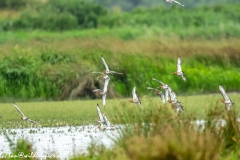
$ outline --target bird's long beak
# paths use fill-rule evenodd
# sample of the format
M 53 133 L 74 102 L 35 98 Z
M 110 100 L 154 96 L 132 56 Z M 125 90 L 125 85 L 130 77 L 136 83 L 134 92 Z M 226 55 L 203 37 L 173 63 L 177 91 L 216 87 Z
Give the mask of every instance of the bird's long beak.
M 130 100 L 128 101 L 132 103 L 133 101 L 134 100 Z
M 224 103 L 224 100 L 220 100 L 220 102 Z
M 173 72 L 172 74 L 177 74 L 177 72 Z
M 163 86 L 159 86 L 159 88 L 163 88 Z

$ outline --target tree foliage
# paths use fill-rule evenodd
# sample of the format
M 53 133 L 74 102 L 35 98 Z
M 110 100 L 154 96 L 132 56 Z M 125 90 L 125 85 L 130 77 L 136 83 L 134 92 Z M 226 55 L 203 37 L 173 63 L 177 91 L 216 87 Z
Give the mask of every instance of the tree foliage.
M 66 30 L 80 28 L 98 28 L 98 18 L 107 13 L 106 9 L 103 6 L 91 1 L 79 0 L 70 0 L 72 1 L 64 0 L 50 0 L 45 3 L 39 4 L 35 6 L 32 6 L 24 10 L 18 19 L 14 20 L 10 23 L 4 22 L 2 28 L 4 30 L 28 29 L 32 30 L 36 29 L 51 30 Z
M 164 5 L 168 7 L 169 7 L 175 4 L 172 4 L 164 2 L 164 0 L 150 0 L 152 1 L 146 0 L 130 0 L 132 1 L 126 0 L 117 1 L 115 0 L 98 0 L 99 3 L 103 3 L 108 7 L 112 8 L 113 7 L 118 6 L 124 11 L 130 11 L 136 8 L 137 7 L 146 7 L 146 8 L 159 6 L 160 5 Z M 240 1 L 238 0 L 210 0 L 212 1 L 204 0 L 177 0 L 180 2 L 184 4 L 186 6 L 183 8 L 191 8 L 206 5 L 220 4 L 239 3 Z
M 30 0 L 0 0 L 0 7 L 1 9 L 5 8 L 12 9 L 18 9 L 24 7 L 29 3 L 30 3 Z

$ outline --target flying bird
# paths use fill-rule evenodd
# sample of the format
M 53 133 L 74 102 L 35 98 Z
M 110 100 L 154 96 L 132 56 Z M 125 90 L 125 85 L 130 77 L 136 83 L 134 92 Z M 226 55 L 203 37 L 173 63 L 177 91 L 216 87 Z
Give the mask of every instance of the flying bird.
M 134 103 L 135 103 L 139 106 L 144 109 L 142 105 L 141 106 L 141 102 L 140 97 L 139 99 L 136 93 L 136 86 L 135 86 L 132 91 L 132 96 L 134 97 L 130 100 L 129 101 L 129 102 Z
M 97 107 L 95 108 L 97 108 L 97 112 L 99 119 L 96 121 L 99 122 L 100 126 L 97 128 L 102 129 L 104 128 L 104 121 L 103 116 L 100 109 L 100 107 L 97 103 Z
M 102 91 L 104 90 L 99 89 L 96 89 L 92 91 L 97 94 L 102 96 L 103 105 L 105 108 L 106 102 L 106 98 L 107 92 Z
M 225 92 L 224 88 L 221 86 L 219 86 L 219 90 L 224 99 L 220 101 L 223 103 L 225 103 L 225 106 L 226 110 L 230 111 L 232 105 L 236 104 L 233 102 L 232 101 L 227 95 Z
M 25 121 L 27 120 L 35 124 L 40 125 L 40 124 L 30 119 L 23 114 L 23 113 L 16 104 L 16 103 L 13 102 L 13 104 L 17 110 L 22 116 L 21 119 Z
M 177 71 L 172 73 L 179 76 L 184 80 L 185 82 L 186 80 L 185 75 L 183 71 L 182 70 L 181 65 L 181 61 L 180 57 L 178 57 L 177 64 Z
M 177 113 L 177 115 L 181 112 L 183 112 L 184 108 L 181 103 L 182 102 L 177 101 L 176 103 L 172 103 L 172 105 L 171 105 L 174 110 L 175 108 L 175 112 Z
M 109 76 L 108 75 L 101 72 L 97 72 L 91 71 L 91 73 L 98 74 L 102 74 L 97 78 L 103 79 L 107 79 Z
M 95 108 L 97 108 L 97 112 L 99 119 L 98 121 L 97 119 L 97 122 L 102 123 L 104 122 L 103 116 L 100 109 L 100 107 L 97 103 L 97 107 Z
M 106 100 L 107 90 L 108 84 L 110 80 L 110 77 L 106 77 L 108 78 L 104 79 L 104 85 L 103 90 L 99 89 L 96 89 L 92 91 L 95 92 L 97 94 L 101 95 L 102 96 L 103 104 L 104 108 L 106 105 Z
M 177 1 L 173 0 L 163 0 L 166 2 L 172 3 L 173 2 L 178 4 L 182 6 L 185 6 L 183 5 Z
M 170 103 L 177 103 L 178 102 L 177 97 L 175 93 L 176 92 L 171 91 L 173 92 L 170 92 L 169 96 L 170 94 L 170 100 L 167 101 Z
M 158 82 L 162 85 L 158 87 L 165 90 L 165 101 L 167 102 L 169 97 L 169 93 L 172 91 L 169 85 L 164 83 L 163 82 L 158 80 L 154 78 L 151 79 Z
M 104 122 L 107 127 L 111 127 L 111 124 L 108 119 L 105 113 L 103 116 Z
M 183 107 L 181 103 L 182 102 L 179 102 L 175 93 L 176 92 L 171 91 L 169 95 L 170 95 L 170 100 L 167 102 L 171 103 L 172 108 L 176 110 L 174 111 L 178 114 L 183 111 L 184 108 Z
M 109 70 L 109 68 L 102 55 L 101 54 L 103 65 L 104 63 L 105 69 L 103 72 L 105 74 L 124 74 L 122 73 L 121 73 L 114 71 Z
M 150 90 L 155 90 L 155 92 L 154 92 L 157 96 L 158 94 L 164 104 L 166 103 L 164 95 L 160 90 L 154 88 L 148 87 L 146 88 Z
M 112 130 L 115 129 L 113 125 L 112 126 L 108 119 L 106 115 L 107 114 L 103 114 L 104 124 L 107 126 L 103 129 L 107 129 L 108 131 L 108 129 Z

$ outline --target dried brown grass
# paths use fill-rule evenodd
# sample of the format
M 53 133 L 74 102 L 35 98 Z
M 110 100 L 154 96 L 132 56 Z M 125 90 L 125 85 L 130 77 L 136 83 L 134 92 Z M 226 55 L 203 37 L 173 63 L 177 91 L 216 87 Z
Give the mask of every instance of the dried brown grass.
M 39 41 L 37 40 L 29 40 L 25 42 L 20 44 L 16 42 L 13 42 L 1 45 L 1 50 L 3 54 L 9 54 L 15 49 L 22 49 L 27 50 L 33 54 L 38 54 L 41 49 L 47 48 L 56 50 L 60 52 L 76 52 L 80 50 L 87 50 L 89 51 L 94 50 L 98 50 L 110 52 L 114 54 L 118 53 L 137 54 L 142 54 L 152 56 L 160 54 L 166 56 L 170 55 L 173 56 L 190 56 L 194 55 L 211 56 L 215 55 L 222 56 L 227 56 L 236 58 L 240 60 L 240 39 L 230 38 L 232 39 L 206 40 L 184 40 L 168 38 L 164 38 L 145 40 L 125 40 L 114 38 L 72 38 L 60 40 L 48 39 Z
M 189 117 L 185 115 L 181 115 L 176 117 L 172 117 L 168 109 L 165 107 L 157 111 L 149 112 L 144 112 L 139 123 L 132 123 L 135 124 L 131 131 L 126 130 L 123 136 L 118 143 L 122 147 L 124 151 L 121 155 L 116 156 L 120 158 L 123 154 L 127 159 L 136 160 L 153 160 L 157 159 L 162 160 L 203 160 L 209 160 L 224 159 L 224 157 L 230 157 L 231 160 L 234 157 L 239 157 L 239 123 L 237 119 L 237 113 L 233 110 L 229 112 L 222 111 L 217 105 L 213 110 L 210 110 L 207 116 L 208 122 L 206 122 L 203 130 L 202 125 L 196 126 L 195 119 L 193 115 Z M 226 120 L 226 124 L 222 127 L 219 122 L 220 118 Z
M 186 128 L 182 128 L 178 131 L 170 126 L 165 128 L 164 132 L 159 134 L 151 137 L 147 137 L 135 136 L 130 138 L 125 141 L 126 151 L 129 158 L 135 160 L 153 159 L 170 160 L 168 159 L 175 160 L 184 160 L 188 159 L 195 160 L 214 160 L 219 158 L 219 147 L 215 147 L 220 143 L 211 135 L 211 132 L 207 131 L 201 133 L 191 130 L 186 130 Z
M 15 10 L 0 10 L 0 20 L 10 19 L 14 19 L 19 17 L 20 14 L 21 13 Z

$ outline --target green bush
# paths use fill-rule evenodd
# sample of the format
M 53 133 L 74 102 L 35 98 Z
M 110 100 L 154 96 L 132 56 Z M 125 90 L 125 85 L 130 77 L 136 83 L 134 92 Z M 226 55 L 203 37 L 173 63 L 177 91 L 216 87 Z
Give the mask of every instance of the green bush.
M 170 27 L 175 28 L 192 27 L 190 26 L 199 27 L 206 27 L 215 25 L 219 25 L 223 22 L 232 22 L 239 23 L 239 5 L 217 5 L 213 6 L 206 6 L 190 9 L 181 8 L 174 6 L 170 8 L 163 7 L 159 7 L 150 9 L 146 9 L 138 8 L 132 12 L 120 14 L 118 18 L 119 18 L 124 25 L 129 25 L 133 26 L 140 25 L 154 26 L 156 25 L 160 27 Z
M 12 9 L 17 9 L 21 8 L 26 7 L 26 5 L 31 1 L 29 0 L 0 0 L 0 7 L 1 9 L 5 8 Z
M 77 18 L 78 22 L 79 25 L 83 28 L 96 28 L 98 24 L 98 17 L 103 16 L 101 15 L 106 15 L 106 8 L 92 1 L 80 0 L 70 0 L 72 1 L 64 0 L 50 0 L 46 5 L 53 9 L 53 11 L 66 12 L 70 13 L 71 14 Z
M 199 8 L 187 9 L 174 5 L 170 8 L 164 7 L 157 7 L 148 9 L 144 8 L 138 8 L 130 12 L 115 13 L 113 12 L 107 12 L 107 8 L 94 2 L 82 0 L 73 0 L 69 1 L 65 0 L 50 0 L 43 4 L 39 4 L 25 10 L 20 16 L 20 17 L 14 20 L 7 20 L 5 19 L 0 22 L 0 29 L 4 31 L 9 30 L 26 30 L 24 29 L 33 30 L 38 29 L 43 30 L 58 31 L 78 29 L 97 28 L 101 27 L 104 28 L 110 28 L 116 30 L 118 30 L 112 34 L 125 40 L 134 39 L 145 36 L 146 34 L 155 35 L 176 35 L 183 39 L 188 38 L 201 38 L 212 39 L 236 37 L 240 37 L 239 27 L 240 19 L 239 4 L 231 4 L 197 7 Z M 122 32 L 116 32 L 120 30 Z
M 18 57 L 8 58 L 10 57 L 5 57 L 1 63 L 0 66 L 0 80 L 1 78 L 0 87 L 0 96 L 20 97 L 23 98 L 38 98 L 36 97 L 43 98 L 53 98 L 59 95 L 60 90 L 61 86 L 62 85 L 58 86 L 56 85 L 61 83 L 56 79 L 57 78 L 47 76 L 42 74 L 40 74 L 41 62 L 27 58 Z
M 170 8 L 164 7 L 159 7 L 148 9 L 138 8 L 130 12 L 124 12 L 126 13 L 108 15 L 101 18 L 101 26 L 107 26 L 111 28 L 121 28 L 125 27 L 136 28 L 148 28 L 148 30 L 152 31 L 154 27 L 157 27 L 161 35 L 162 31 L 165 34 L 171 34 L 173 33 L 180 36 L 182 38 L 188 37 L 193 38 L 198 38 L 196 37 L 212 39 L 215 38 L 219 38 L 240 37 L 240 33 L 238 30 L 240 22 L 239 4 L 232 5 L 226 5 L 205 6 L 191 9 L 181 8 L 174 6 Z M 136 37 L 135 35 L 132 37 Z
M 56 52 L 49 50 L 45 51 L 42 51 L 41 55 L 40 57 L 43 62 L 52 64 L 52 65 L 60 63 L 64 63 L 75 62 L 75 61 L 70 55 L 66 54 L 59 54 L 56 50 Z
M 21 17 L 13 22 L 12 27 L 14 29 L 30 29 L 34 30 L 34 29 L 53 30 L 64 30 L 73 29 L 78 27 L 77 20 L 77 18 L 69 13 L 68 12 L 54 13 L 49 14 L 43 10 L 41 11 L 35 15 L 33 14 L 29 14 L 29 12 L 27 11 L 22 14 Z
M 39 4 L 36 6 L 32 6 L 31 9 L 27 9 L 22 13 L 18 19 L 14 20 L 10 23 L 6 23 L 4 20 L 1 25 L 3 30 L 33 29 L 34 29 L 51 30 L 51 31 L 56 30 L 69 30 L 79 28 L 98 28 L 98 18 L 107 13 L 105 8 L 100 5 L 96 3 L 83 0 L 73 0 L 69 1 L 65 0 L 50 0 L 43 4 Z

